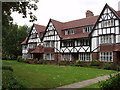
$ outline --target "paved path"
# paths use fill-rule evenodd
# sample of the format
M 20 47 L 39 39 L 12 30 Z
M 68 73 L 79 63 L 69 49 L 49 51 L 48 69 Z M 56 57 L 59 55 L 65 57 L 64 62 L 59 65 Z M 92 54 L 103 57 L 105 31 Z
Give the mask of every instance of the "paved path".
M 71 88 L 73 90 L 72 88 L 76 89 L 74 88 L 80 88 L 91 85 L 100 81 L 108 79 L 110 76 L 111 75 L 104 75 L 106 76 L 102 76 L 95 78 L 83 81 L 71 84 L 59 87 L 55 88 L 58 89 L 62 88 L 60 89 L 65 88 Z M 117 73 L 113 74 L 112 75 L 112 76 L 116 74 Z

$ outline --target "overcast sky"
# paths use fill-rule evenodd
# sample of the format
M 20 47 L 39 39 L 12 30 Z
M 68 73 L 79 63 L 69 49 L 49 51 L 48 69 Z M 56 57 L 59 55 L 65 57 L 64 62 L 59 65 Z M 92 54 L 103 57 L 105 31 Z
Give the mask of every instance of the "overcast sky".
M 94 14 L 95 15 L 99 15 L 101 12 L 106 3 L 110 6 L 117 11 L 118 9 L 118 3 L 120 0 L 39 0 L 38 4 L 37 2 L 38 10 L 34 12 L 33 12 L 37 17 L 37 22 L 33 22 L 37 24 L 38 24 L 46 26 L 50 18 L 63 22 L 65 22 L 78 19 L 85 18 L 85 13 L 87 10 L 91 10 Z M 29 19 L 23 19 L 20 14 L 13 13 L 12 15 L 14 19 L 14 23 L 17 23 L 19 25 L 23 25 L 25 24 L 31 26 L 33 23 L 31 23 L 30 24 Z

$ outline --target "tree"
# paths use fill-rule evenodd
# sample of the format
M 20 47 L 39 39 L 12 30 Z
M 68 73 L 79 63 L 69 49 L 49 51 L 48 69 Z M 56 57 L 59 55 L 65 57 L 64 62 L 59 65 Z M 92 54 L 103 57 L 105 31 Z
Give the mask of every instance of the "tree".
M 30 18 L 30 22 L 32 22 L 38 19 L 35 17 L 37 16 L 33 15 L 32 10 L 37 10 L 38 8 L 36 4 L 31 4 L 28 2 L 2 2 L 2 19 L 3 17 L 2 25 L 5 26 L 12 22 L 13 20 L 14 19 L 10 16 L 12 12 L 19 12 L 17 13 L 24 15 L 21 17 L 26 18 L 27 18 L 27 14 L 29 14 Z M 37 1 L 39 0 L 35 0 L 35 3 L 39 2 Z M 29 9 L 29 13 L 28 11 Z
M 37 10 L 37 8 L 38 8 L 36 4 L 33 4 L 28 3 L 30 2 L 24 2 L 18 1 L 20 2 L 2 2 L 2 56 L 4 59 L 8 59 L 6 58 L 11 59 L 16 58 L 17 56 L 21 54 L 21 48 L 20 43 L 24 40 L 27 35 L 27 30 L 30 28 L 27 26 L 21 26 L 19 27 L 18 25 L 14 24 L 12 24 L 13 20 L 12 16 L 11 18 L 11 13 L 14 12 L 18 12 L 20 15 L 21 13 L 23 18 L 27 18 L 27 14 L 30 18 L 30 20 L 28 21 L 32 22 L 38 19 L 35 17 L 37 16 L 33 15 L 32 10 Z M 34 0 L 37 4 L 38 0 Z
M 18 26 L 17 24 L 11 24 L 11 26 L 9 26 L 9 28 L 8 33 L 7 31 L 5 37 L 3 37 L 3 53 L 2 51 L 3 55 L 3 59 L 16 59 L 18 55 L 21 55 L 21 47 L 20 43 L 25 39 L 28 34 L 28 30 L 31 28 L 26 25 L 22 26 Z M 6 28 L 2 27 L 4 28 L 4 30 L 8 28 Z

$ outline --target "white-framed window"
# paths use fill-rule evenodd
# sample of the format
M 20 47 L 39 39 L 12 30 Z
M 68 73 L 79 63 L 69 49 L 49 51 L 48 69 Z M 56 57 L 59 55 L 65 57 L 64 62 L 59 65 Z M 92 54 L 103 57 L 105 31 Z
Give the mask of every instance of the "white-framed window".
M 27 57 L 27 53 L 22 53 L 22 58 L 26 59 Z
M 28 59 L 33 59 L 33 54 L 28 53 L 30 54 L 28 54 Z
M 24 50 L 27 49 L 27 45 L 22 45 L 22 49 Z
M 70 54 L 62 54 L 61 60 L 62 59 L 64 61 L 71 61 L 72 59 L 72 55 Z
M 31 35 L 31 39 L 37 38 L 37 33 L 32 33 Z
M 101 25 L 102 29 L 103 27 L 107 27 L 114 26 L 114 20 L 108 20 L 106 21 L 102 21 Z
M 45 41 L 44 44 L 45 47 L 53 47 L 54 49 L 55 45 L 55 42 L 53 41 Z
M 73 29 L 68 29 L 70 30 L 65 30 L 65 35 L 70 35 L 75 34 L 75 30 Z
M 29 49 L 35 49 L 37 47 L 37 43 L 29 43 L 31 44 L 27 44 L 29 45 Z
M 103 35 L 105 36 L 100 36 L 100 44 L 107 44 L 114 43 L 115 39 L 115 36 L 113 35 Z
M 87 33 L 91 32 L 91 31 L 93 27 L 91 26 L 87 26 L 89 27 L 83 27 L 83 33 Z
M 90 53 L 80 53 L 79 56 L 79 60 L 82 61 L 90 61 Z
M 47 60 L 54 60 L 55 59 L 55 55 L 52 53 L 45 53 L 44 55 L 44 59 Z
M 105 62 L 112 62 L 112 52 L 100 52 L 100 61 Z

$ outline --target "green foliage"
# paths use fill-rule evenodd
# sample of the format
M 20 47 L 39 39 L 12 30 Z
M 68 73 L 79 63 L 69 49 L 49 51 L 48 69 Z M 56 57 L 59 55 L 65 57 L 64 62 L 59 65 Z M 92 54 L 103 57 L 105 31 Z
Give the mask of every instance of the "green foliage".
M 3 64 L 2 69 L 2 70 L 6 70 L 13 71 L 12 67 L 8 66 L 4 66 Z
M 91 66 L 100 66 L 100 61 L 98 60 L 92 60 L 91 62 Z
M 28 63 L 33 64 L 47 64 L 48 61 L 46 60 L 41 59 L 43 60 L 37 60 L 33 59 L 28 61 L 30 62 Z
M 111 77 L 107 80 L 106 81 L 102 81 L 101 85 L 100 83 L 100 88 L 103 90 L 120 90 L 120 74 L 118 74 L 116 75 Z
M 25 18 L 26 18 L 28 14 L 30 17 L 30 21 L 32 22 L 38 19 L 35 17 L 37 16 L 33 15 L 32 10 L 37 10 L 38 8 L 36 4 L 31 4 L 28 2 L 24 2 L 20 1 L 18 2 L 2 2 L 2 16 L 3 20 L 2 18 L 3 22 L 2 20 L 3 26 L 7 26 L 9 23 L 13 21 L 13 17 L 12 19 L 11 14 L 13 12 L 19 12 L 17 13 L 22 14 L 22 17 Z M 34 1 L 37 3 L 38 1 L 39 0 Z
M 76 60 L 76 64 L 80 64 L 81 63 L 80 60 Z
M 76 60 L 75 66 L 88 67 L 90 66 L 90 62 L 80 61 L 81 60 Z
M 62 65 L 72 65 L 73 63 L 74 62 L 63 60 L 65 61 L 61 61 L 57 64 Z
M 17 59 L 18 62 L 23 62 L 27 63 L 29 61 L 26 59 L 22 58 L 22 56 L 18 56 Z
M 17 80 L 15 76 L 13 74 L 13 69 L 9 66 L 3 66 L 2 69 L 3 69 L 2 72 L 2 89 L 7 89 L 20 88 L 24 88 L 26 87 L 22 85 L 19 80 Z
M 16 59 L 17 57 L 17 56 L 21 55 L 21 48 L 22 50 L 20 43 L 25 39 L 28 34 L 29 27 L 27 26 L 21 26 L 17 27 L 19 26 L 15 24 L 12 24 L 12 25 L 8 27 L 9 28 L 3 27 L 2 35 L 3 33 L 2 38 L 2 57 L 4 60 L 9 59 L 7 60 L 12 59 Z

